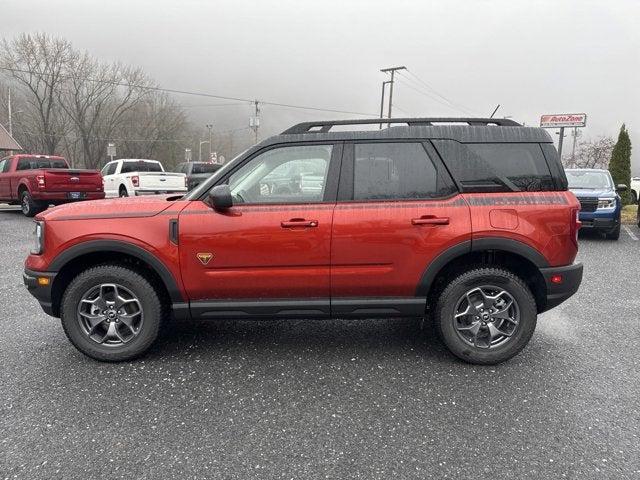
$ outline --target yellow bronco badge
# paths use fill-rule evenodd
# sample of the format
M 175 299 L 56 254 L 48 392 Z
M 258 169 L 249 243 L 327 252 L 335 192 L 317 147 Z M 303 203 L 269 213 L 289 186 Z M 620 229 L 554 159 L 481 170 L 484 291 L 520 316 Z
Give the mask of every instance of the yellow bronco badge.
M 207 265 L 213 257 L 213 254 L 208 252 L 205 252 L 201 253 L 197 253 L 197 255 L 196 255 L 199 260 L 203 265 Z

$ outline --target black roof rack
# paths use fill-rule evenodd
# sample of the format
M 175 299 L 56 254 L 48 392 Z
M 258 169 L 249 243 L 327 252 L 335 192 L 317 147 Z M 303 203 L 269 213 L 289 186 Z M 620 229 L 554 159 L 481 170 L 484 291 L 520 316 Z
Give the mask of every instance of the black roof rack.
M 448 124 L 457 123 L 475 126 L 486 126 L 490 125 L 501 126 L 522 126 L 522 125 L 510 119 L 486 118 L 386 118 L 346 120 L 328 121 L 306 122 L 297 124 L 282 132 L 283 135 L 293 134 L 316 133 L 324 133 L 329 132 L 332 127 L 339 125 L 387 124 L 404 123 L 410 126 L 433 126 L 434 123 L 441 123 Z

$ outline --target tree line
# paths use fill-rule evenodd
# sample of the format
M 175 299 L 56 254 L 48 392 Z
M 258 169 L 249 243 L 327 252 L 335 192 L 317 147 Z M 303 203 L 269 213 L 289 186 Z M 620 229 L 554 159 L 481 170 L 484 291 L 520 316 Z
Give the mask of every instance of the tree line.
M 103 62 L 76 48 L 67 40 L 42 33 L 20 35 L 12 39 L 3 39 L 0 43 L 0 92 L 11 91 L 13 134 L 27 152 L 64 155 L 76 166 L 99 168 L 105 163 L 108 142 L 116 142 L 119 158 L 153 158 L 161 161 L 168 167 L 184 160 L 185 148 L 191 148 L 196 159 L 200 139 L 205 137 L 203 130 L 192 123 L 179 103 L 166 93 L 157 90 L 157 84 L 142 69 L 130 67 L 119 62 Z M 216 135 L 213 147 L 229 157 L 245 144 L 234 145 L 232 135 Z M 3 110 L 7 111 L 8 95 L 2 95 Z

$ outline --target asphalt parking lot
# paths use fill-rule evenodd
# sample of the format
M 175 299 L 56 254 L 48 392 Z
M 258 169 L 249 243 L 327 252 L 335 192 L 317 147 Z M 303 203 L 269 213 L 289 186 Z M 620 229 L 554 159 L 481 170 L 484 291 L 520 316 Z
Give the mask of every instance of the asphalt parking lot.
M 22 262 L 30 247 L 31 222 L 17 212 L 0 212 L 0 479 L 73 478 L 296 478 L 582 478 L 640 478 L 640 247 L 638 227 L 628 227 L 617 243 L 590 236 L 582 237 L 580 259 L 585 263 L 585 278 L 578 294 L 565 304 L 543 315 L 530 345 L 516 358 L 497 367 L 475 367 L 454 360 L 427 329 L 420 330 L 417 321 L 320 321 L 188 323 L 172 326 L 148 356 L 133 363 L 105 364 L 87 359 L 70 346 L 57 320 L 47 317 L 22 285 Z

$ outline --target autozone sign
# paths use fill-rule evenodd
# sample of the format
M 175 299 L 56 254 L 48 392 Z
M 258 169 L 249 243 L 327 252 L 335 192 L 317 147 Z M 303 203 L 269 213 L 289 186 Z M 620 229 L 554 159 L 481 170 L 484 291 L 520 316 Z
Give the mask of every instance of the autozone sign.
M 541 115 L 540 127 L 545 128 L 577 127 L 582 127 L 586 126 L 587 115 L 582 113 L 580 114 L 561 114 Z

